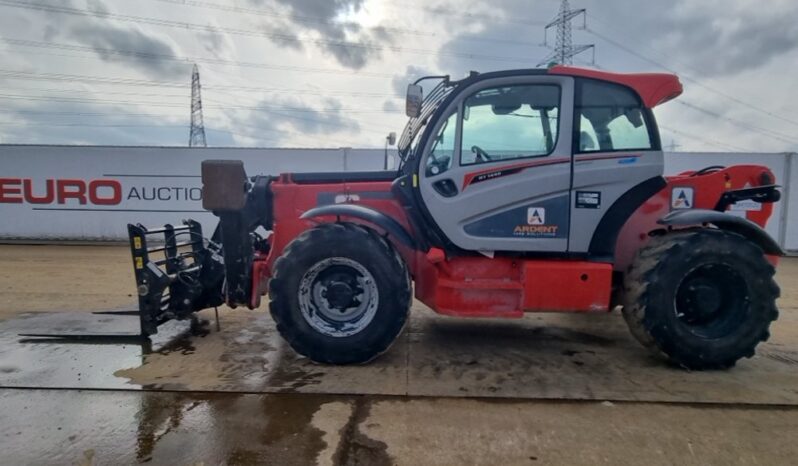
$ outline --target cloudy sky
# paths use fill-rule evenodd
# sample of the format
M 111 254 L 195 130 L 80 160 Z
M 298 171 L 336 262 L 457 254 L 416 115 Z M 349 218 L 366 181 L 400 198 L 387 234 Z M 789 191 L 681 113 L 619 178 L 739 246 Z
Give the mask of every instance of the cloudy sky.
M 387 132 L 400 131 L 404 123 L 402 95 L 408 80 L 422 73 L 445 73 L 459 78 L 468 72 L 533 67 L 550 52 L 543 45 L 543 26 L 556 15 L 559 0 L 205 0 L 0 0 L 0 143 L 159 145 L 187 145 L 188 135 L 191 67 L 197 62 L 201 73 L 207 141 L 211 146 L 381 147 Z M 686 88 L 682 97 L 657 109 L 664 145 L 687 151 L 798 151 L 798 87 L 798 2 L 791 0 L 756 1 L 752 0 L 677 0 L 666 2 L 631 0 L 571 0 L 571 8 L 587 8 L 586 27 L 575 21 L 574 43 L 596 44 L 594 66 L 617 71 L 671 71 L 679 73 Z M 576 64 L 590 65 L 594 59 L 590 51 L 577 57 Z

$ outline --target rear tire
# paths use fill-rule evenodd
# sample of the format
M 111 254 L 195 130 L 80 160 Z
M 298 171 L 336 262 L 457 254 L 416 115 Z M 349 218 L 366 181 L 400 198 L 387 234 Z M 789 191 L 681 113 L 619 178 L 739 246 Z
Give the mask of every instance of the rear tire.
M 776 305 L 779 289 L 773 278 L 775 270 L 758 246 L 738 234 L 716 229 L 699 229 L 669 233 L 652 239 L 647 246 L 641 249 L 625 277 L 623 315 L 633 335 L 645 346 L 683 367 L 696 370 L 729 368 L 743 357 L 753 357 L 757 344 L 769 338 L 769 326 L 778 316 Z
M 363 363 L 373 359 L 387 350 L 401 331 L 407 320 L 411 302 L 410 279 L 406 266 L 401 257 L 387 241 L 372 230 L 350 223 L 331 223 L 320 225 L 304 232 L 291 242 L 274 264 L 273 275 L 269 283 L 270 311 L 279 332 L 295 351 L 317 362 L 335 364 Z

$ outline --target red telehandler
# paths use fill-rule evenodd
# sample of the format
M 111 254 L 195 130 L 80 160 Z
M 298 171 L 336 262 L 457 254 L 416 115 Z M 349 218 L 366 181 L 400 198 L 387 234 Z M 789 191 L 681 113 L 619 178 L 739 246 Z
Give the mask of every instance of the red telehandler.
M 129 225 L 130 242 L 138 288 L 142 334 L 151 335 L 162 322 L 223 304 L 257 309 L 266 293 L 278 331 L 297 352 L 319 362 L 338 364 L 367 362 L 387 350 L 406 324 L 413 295 L 437 313 L 459 317 L 521 318 L 525 312 L 608 312 L 620 305 L 633 335 L 644 345 L 689 369 L 726 368 L 753 354 L 758 343 L 767 339 L 771 322 L 777 319 L 775 266 L 783 250 L 763 229 L 780 195 L 773 173 L 764 166 L 715 166 L 663 178 L 663 151 L 652 109 L 683 92 L 678 77 L 668 74 L 620 74 L 558 65 L 548 69 L 476 73 L 456 82 L 444 76 L 422 78 L 408 87 L 407 113 L 410 118 L 398 145 L 400 164 L 396 172 L 290 173 L 248 178 L 240 161 L 203 161 L 204 207 L 219 217 L 219 225 L 208 240 L 196 221 L 155 229 Z M 420 82 L 437 80 L 425 97 Z

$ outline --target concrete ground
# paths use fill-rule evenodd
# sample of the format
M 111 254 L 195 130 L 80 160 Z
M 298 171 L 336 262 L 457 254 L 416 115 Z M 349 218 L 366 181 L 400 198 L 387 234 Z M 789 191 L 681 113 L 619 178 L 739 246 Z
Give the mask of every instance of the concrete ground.
M 646 353 L 630 337 L 618 315 L 531 315 L 520 321 L 467 321 L 440 317 L 416 303 L 409 326 L 389 352 L 369 365 L 342 368 L 316 365 L 294 355 L 276 333 L 266 312 L 221 309 L 221 331 L 211 326 L 204 336 L 190 336 L 180 324 L 169 325 L 150 346 L 22 343 L 17 333 L 118 331 L 135 330 L 135 318 L 91 315 L 90 310 L 125 309 L 134 305 L 132 273 L 127 248 L 104 246 L 0 246 L 0 443 L 4 464 L 27 464 L 361 464 L 793 464 L 798 448 L 792 441 L 798 428 L 798 259 L 786 259 L 779 268 L 781 318 L 772 327 L 773 338 L 759 347 L 757 356 L 728 371 L 692 373 L 673 368 Z

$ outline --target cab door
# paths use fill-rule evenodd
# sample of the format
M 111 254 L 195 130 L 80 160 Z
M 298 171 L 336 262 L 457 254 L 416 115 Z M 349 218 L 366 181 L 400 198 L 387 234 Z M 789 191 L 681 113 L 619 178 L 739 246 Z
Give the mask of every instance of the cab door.
M 526 75 L 481 80 L 459 92 L 435 124 L 423 152 L 419 172 L 419 189 L 424 204 L 441 231 L 459 248 L 489 253 L 493 251 L 524 251 L 563 252 L 568 249 L 570 220 L 571 148 L 571 122 L 573 118 L 573 78 L 564 76 Z
M 575 139 L 578 145 L 574 149 L 573 197 L 569 251 L 579 253 L 589 253 L 593 256 L 611 258 L 614 252 L 617 235 L 628 217 L 644 202 L 665 185 L 663 175 L 663 157 L 652 112 L 644 106 L 639 97 L 632 89 L 613 83 L 577 78 L 575 85 Z

